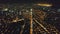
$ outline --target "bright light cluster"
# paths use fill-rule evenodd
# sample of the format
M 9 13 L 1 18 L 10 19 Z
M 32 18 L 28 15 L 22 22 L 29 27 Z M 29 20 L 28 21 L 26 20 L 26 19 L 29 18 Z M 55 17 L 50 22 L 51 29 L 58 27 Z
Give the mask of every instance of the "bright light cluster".
M 36 5 L 42 6 L 51 7 L 53 5 L 49 4 L 38 4 Z

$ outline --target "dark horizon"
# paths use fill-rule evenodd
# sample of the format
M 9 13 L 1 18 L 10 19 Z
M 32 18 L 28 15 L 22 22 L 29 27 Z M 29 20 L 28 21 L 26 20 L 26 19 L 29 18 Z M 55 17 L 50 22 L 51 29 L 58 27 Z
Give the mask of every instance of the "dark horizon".
M 49 3 L 53 5 L 53 7 L 58 8 L 60 8 L 60 0 L 0 0 L 0 4 L 15 4 L 16 3 L 21 4 L 25 4 L 36 3 Z

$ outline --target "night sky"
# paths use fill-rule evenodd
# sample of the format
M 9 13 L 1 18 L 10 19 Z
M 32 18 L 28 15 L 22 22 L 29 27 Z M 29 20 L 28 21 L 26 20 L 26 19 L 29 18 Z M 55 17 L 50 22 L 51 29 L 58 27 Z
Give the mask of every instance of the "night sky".
M 60 8 L 60 0 L 0 0 L 0 3 L 49 3 L 53 4 L 54 7 Z

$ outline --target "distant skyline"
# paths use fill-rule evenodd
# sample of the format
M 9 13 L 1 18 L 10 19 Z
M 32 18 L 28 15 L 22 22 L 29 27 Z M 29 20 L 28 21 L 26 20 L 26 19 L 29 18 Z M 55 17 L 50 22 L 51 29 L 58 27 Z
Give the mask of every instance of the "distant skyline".
M 19 4 L 24 3 L 29 3 L 27 4 L 32 3 L 49 3 L 53 4 L 54 7 L 59 8 L 60 8 L 60 0 L 0 0 L 0 3 L 4 3 L 2 4 L 7 3 L 7 4 L 9 3 L 13 4 L 11 3 L 21 3 Z

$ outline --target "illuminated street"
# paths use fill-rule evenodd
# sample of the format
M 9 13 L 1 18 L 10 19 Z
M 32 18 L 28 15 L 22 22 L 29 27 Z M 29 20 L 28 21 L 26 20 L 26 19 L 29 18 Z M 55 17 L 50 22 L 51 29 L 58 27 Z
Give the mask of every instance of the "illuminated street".
M 1 1 L 3 0 L 1 0 L 0 7 L 0 34 L 60 34 L 60 5 L 56 2 L 58 1 L 53 1 L 55 2 L 48 0 L 50 1 L 46 0 L 47 1 L 42 0 L 44 1 L 38 0 L 39 1 L 35 0 L 36 1 L 32 0 L 31 1 L 29 0 L 30 1 L 27 0 L 26 1 L 24 0 L 19 1 L 21 0 L 18 1 L 18 0 L 13 1 L 15 0 L 12 1 L 10 0 L 10 2 L 8 1 L 7 3 L 7 0 Z

